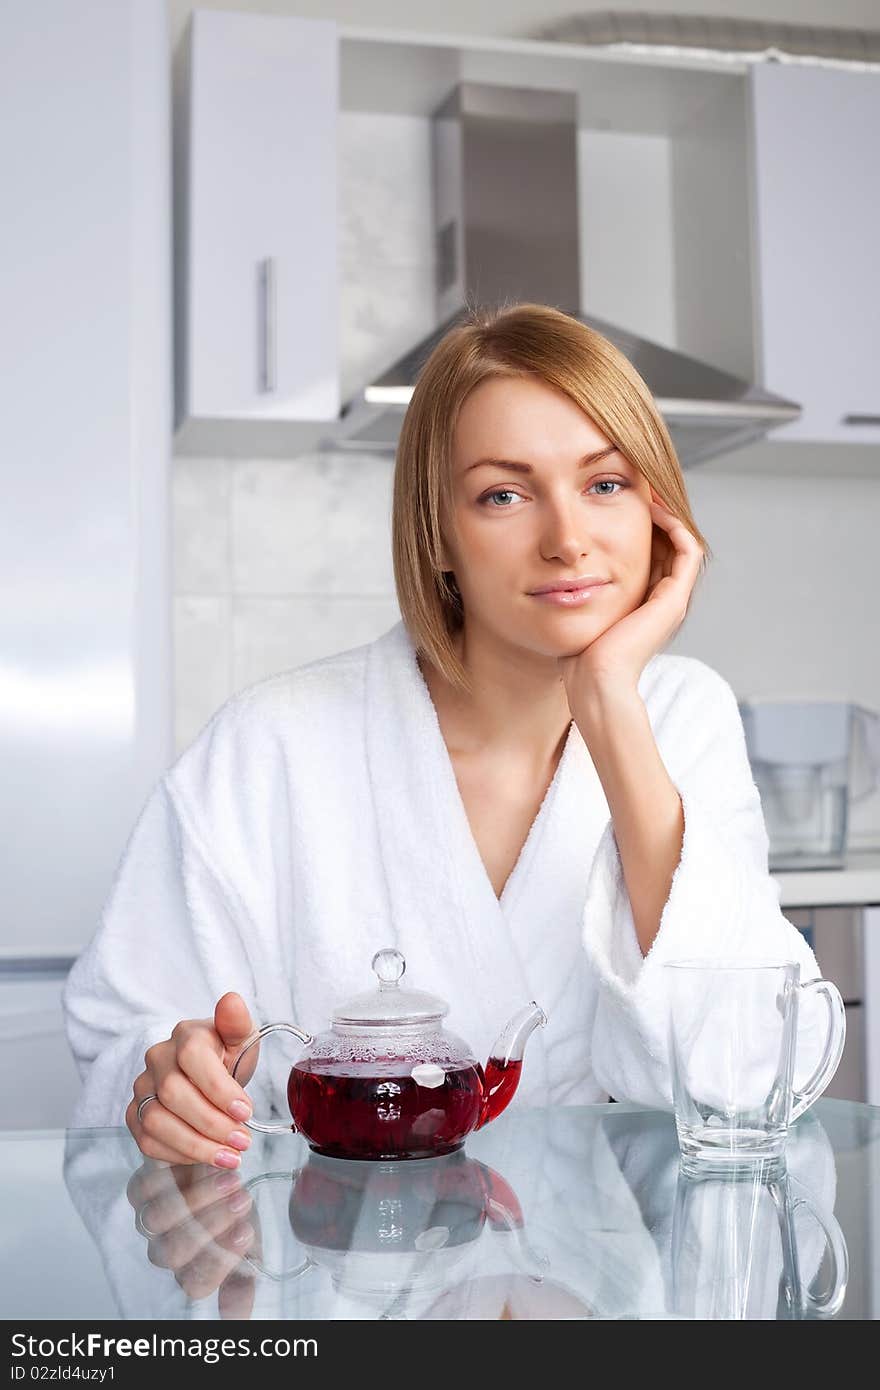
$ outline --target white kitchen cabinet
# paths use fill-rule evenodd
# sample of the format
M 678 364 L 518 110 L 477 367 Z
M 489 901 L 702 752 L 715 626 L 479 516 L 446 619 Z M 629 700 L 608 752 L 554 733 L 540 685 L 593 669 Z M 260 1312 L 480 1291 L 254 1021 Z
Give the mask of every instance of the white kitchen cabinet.
M 752 68 L 749 79 L 752 149 L 756 290 L 756 334 L 763 381 L 772 382 L 774 390 L 803 404 L 801 419 L 777 430 L 776 438 L 820 442 L 880 442 L 880 170 L 875 153 L 880 121 L 880 73 L 765 62 Z
M 176 78 L 175 191 L 177 286 L 177 424 L 186 419 L 295 421 L 336 419 L 340 408 L 337 330 L 337 172 L 338 50 L 336 25 L 331 21 L 196 10 Z
M 346 243 L 364 244 L 366 261 L 376 256 L 373 230 L 338 177 L 352 179 L 347 147 L 336 149 L 338 112 L 348 139 L 352 117 L 415 117 L 425 123 L 459 80 L 575 92 L 581 141 L 582 309 L 666 344 L 800 403 L 801 419 L 773 429 L 770 439 L 880 443 L 880 313 L 878 178 L 869 140 L 880 115 L 880 73 L 770 61 L 753 63 L 664 53 L 621 56 L 589 45 L 375 30 L 283 16 L 196 10 L 175 55 L 175 258 L 177 319 L 177 455 L 290 458 L 346 435 L 338 382 L 346 379 L 345 342 L 337 343 L 337 320 L 362 328 L 363 311 L 350 280 L 337 272 L 338 214 L 343 209 Z M 402 338 L 389 334 L 386 365 L 437 325 L 429 281 Z M 653 227 L 650 252 L 632 278 L 631 224 Z M 367 145 L 357 169 L 357 184 L 369 183 L 373 152 Z M 429 238 L 399 268 L 434 257 Z M 406 189 L 408 210 L 424 190 Z

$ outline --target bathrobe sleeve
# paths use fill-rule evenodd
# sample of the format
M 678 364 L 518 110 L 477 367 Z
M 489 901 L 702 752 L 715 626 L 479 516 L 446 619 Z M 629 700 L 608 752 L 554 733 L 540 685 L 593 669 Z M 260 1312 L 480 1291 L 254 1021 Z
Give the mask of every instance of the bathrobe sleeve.
M 768 871 L 768 838 L 757 788 L 749 764 L 741 718 L 733 689 L 719 673 L 697 659 L 674 657 L 661 688 L 650 691 L 645 701 L 661 757 L 683 803 L 684 841 L 656 938 L 645 958 L 639 946 L 612 821 L 605 827 L 589 874 L 583 922 L 583 942 L 599 985 L 592 1040 L 592 1066 L 597 1081 L 614 1099 L 671 1108 L 672 1098 L 667 1036 L 668 1010 L 664 963 L 673 959 L 750 957 L 799 961 L 801 981 L 820 976 L 819 964 L 801 932 L 780 913 L 779 888 Z M 828 1010 L 825 1000 L 812 994 L 801 997 L 795 1086 L 807 1079 L 819 1061 L 827 1029 Z
M 228 989 L 241 992 L 254 1018 L 256 941 L 242 897 L 221 865 L 229 862 L 228 843 L 212 855 L 211 821 L 216 800 L 214 783 L 227 777 L 234 735 L 228 717 L 215 722 L 151 792 L 126 845 L 97 931 L 69 973 L 62 997 L 67 1035 L 83 1084 L 71 1123 L 73 1127 L 122 1126 L 135 1078 L 144 1070 L 146 1049 L 168 1037 L 179 1020 L 212 1017 L 216 1002 Z M 268 1113 L 258 1071 L 248 1086 L 257 1107 Z M 187 810 L 183 787 L 196 788 L 195 810 Z M 242 838 L 226 816 L 226 835 Z

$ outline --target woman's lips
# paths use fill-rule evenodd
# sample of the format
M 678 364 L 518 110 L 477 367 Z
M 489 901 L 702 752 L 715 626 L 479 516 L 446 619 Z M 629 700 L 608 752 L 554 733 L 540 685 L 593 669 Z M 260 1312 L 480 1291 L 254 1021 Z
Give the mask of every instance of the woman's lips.
M 540 593 L 534 593 L 530 595 L 539 601 L 554 604 L 558 606 L 578 606 L 588 601 L 597 593 L 608 587 L 608 580 L 601 584 L 592 584 L 581 589 L 567 590 L 553 590 Z

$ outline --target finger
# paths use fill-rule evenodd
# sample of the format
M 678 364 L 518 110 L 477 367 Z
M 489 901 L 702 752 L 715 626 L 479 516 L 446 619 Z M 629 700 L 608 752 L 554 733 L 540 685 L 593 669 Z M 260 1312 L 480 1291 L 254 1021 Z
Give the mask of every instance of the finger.
M 224 1243 L 236 1225 L 249 1221 L 249 1214 L 252 1203 L 249 1192 L 241 1191 L 233 1197 L 222 1198 L 201 1212 L 198 1217 L 190 1217 L 160 1233 L 151 1221 L 152 1203 L 148 1205 L 140 1215 L 150 1234 L 149 1259 L 157 1266 L 174 1270 L 184 1267 L 209 1246 Z
M 161 1235 L 193 1219 L 199 1220 L 208 1219 L 216 1206 L 225 1204 L 233 1212 L 248 1210 L 251 1204 L 250 1194 L 243 1188 L 238 1172 L 218 1173 L 217 1169 L 197 1165 L 198 1169 L 212 1175 L 207 1179 L 193 1184 L 182 1193 L 174 1183 L 172 1189 L 164 1191 L 145 1201 L 139 1208 L 142 1220 L 150 1232 Z
M 215 1243 L 201 1251 L 190 1263 L 175 1271 L 175 1278 L 190 1298 L 195 1300 L 206 1297 L 221 1285 L 239 1264 L 254 1239 L 253 1227 L 247 1221 L 235 1225 L 230 1232 L 222 1238 L 222 1243 Z
M 145 1070 L 136 1079 L 133 1085 L 133 1097 L 128 1106 L 125 1113 L 125 1122 L 136 1141 L 139 1141 L 139 1130 L 140 1122 L 137 1117 L 137 1106 L 149 1096 L 156 1094 L 156 1088 L 150 1070 Z
M 701 544 L 685 525 L 681 519 L 664 504 L 659 502 L 651 502 L 650 506 L 653 518 L 666 530 L 677 549 L 687 553 L 695 553 L 702 556 L 703 549 Z
M 652 513 L 666 529 L 671 531 L 673 527 L 680 527 L 687 538 L 696 541 L 692 534 L 684 524 L 680 517 L 663 503 L 659 501 L 652 501 L 650 505 Z
M 242 1149 L 250 1143 L 250 1136 L 244 1131 L 228 1130 L 229 1140 L 223 1144 L 199 1132 L 156 1100 L 147 1107 L 143 1114 L 138 1139 L 141 1150 L 150 1157 L 166 1159 L 173 1163 L 209 1164 L 215 1167 L 232 1170 L 239 1167 Z
M 190 1186 L 197 1186 L 206 1179 L 219 1185 L 216 1190 L 219 1196 L 239 1188 L 241 1184 L 238 1175 L 233 1172 L 226 1174 L 219 1173 L 213 1166 L 198 1164 L 178 1164 L 167 1167 L 156 1168 L 146 1162 L 132 1175 L 127 1186 L 127 1196 L 132 1205 L 139 1208 L 152 1199 L 172 1189 L 184 1194 Z
M 125 1114 L 125 1122 L 135 1138 L 139 1148 L 151 1165 L 156 1164 L 172 1165 L 191 1162 L 186 1155 L 168 1146 L 157 1137 L 148 1135 L 145 1130 L 146 1112 L 143 1121 L 138 1122 L 136 1118 L 136 1100 L 131 1100 Z M 154 1101 L 149 1108 L 159 1108 L 159 1101 Z M 162 1168 L 157 1171 L 165 1172 L 168 1168 Z M 152 1166 L 150 1171 L 156 1171 Z
M 221 1319 L 232 1320 L 236 1318 L 249 1319 L 252 1315 L 256 1284 L 256 1273 L 250 1259 L 261 1260 L 263 1255 L 262 1232 L 259 1214 L 259 1204 L 255 1203 L 247 1217 L 254 1231 L 253 1241 L 244 1248 L 247 1259 L 243 1258 L 238 1266 L 232 1270 L 220 1287 L 218 1298 L 218 1311 Z
M 214 1028 L 223 1045 L 222 1059 L 224 1066 L 230 1074 L 236 1069 L 236 1062 L 246 1043 L 252 1039 L 257 1030 L 244 999 L 238 993 L 230 991 L 218 1000 L 214 1014 Z M 244 1087 L 250 1079 L 257 1065 L 261 1044 L 255 1043 L 244 1056 L 236 1071 L 236 1080 Z
M 218 1312 L 221 1320 L 251 1320 L 255 1298 L 256 1276 L 253 1267 L 245 1261 L 241 1261 L 228 1275 L 220 1286 L 218 1296 Z
M 253 1107 L 247 1094 L 237 1080 L 232 1078 L 223 1061 L 223 1042 L 213 1029 L 206 1029 L 199 1025 L 195 1027 L 180 1023 L 174 1031 L 176 1046 L 176 1068 L 186 1076 L 196 1088 L 217 1111 L 240 1122 L 251 1117 Z
M 163 1109 L 158 1093 L 163 1083 L 155 1078 L 161 1074 L 162 1044 L 148 1050 L 147 1058 L 153 1057 L 155 1068 L 148 1067 L 135 1081 L 133 1098 L 125 1111 L 125 1122 L 141 1150 L 148 1159 L 172 1165 L 188 1164 L 195 1161 L 189 1152 L 175 1148 L 168 1133 L 160 1133 L 156 1125 L 156 1112 Z M 150 1101 L 138 1117 L 138 1106 L 149 1097 Z M 237 1165 L 224 1161 L 220 1166 L 231 1168 Z M 208 1162 L 206 1156 L 202 1154 L 202 1162 Z M 212 1162 L 216 1162 L 218 1148 Z M 242 1143 L 241 1148 L 248 1147 Z
M 665 577 L 686 586 L 689 595 L 698 576 L 704 555 L 703 547 L 681 521 L 667 510 L 652 503 L 652 510 L 664 526 L 674 548 L 668 573 Z
M 251 1145 L 250 1132 L 241 1123 L 213 1105 L 187 1075 L 177 1068 L 173 1068 L 156 1080 L 158 1103 L 169 1113 L 177 1118 L 199 1135 L 220 1145 L 243 1151 Z M 146 1126 L 157 1103 L 154 1101 L 145 1109 L 141 1123 Z M 211 1162 L 206 1154 L 199 1154 L 196 1161 Z M 165 1142 L 171 1142 L 171 1133 L 167 1130 L 162 1136 Z

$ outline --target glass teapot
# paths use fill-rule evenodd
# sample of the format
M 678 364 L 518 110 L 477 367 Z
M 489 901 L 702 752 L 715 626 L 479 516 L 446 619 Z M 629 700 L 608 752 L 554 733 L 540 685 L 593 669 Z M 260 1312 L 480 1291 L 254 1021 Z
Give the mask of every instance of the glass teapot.
M 546 1025 L 546 1015 L 534 1000 L 510 1019 L 494 1045 L 484 1070 L 465 1042 L 441 1026 L 449 1007 L 439 996 L 400 987 L 406 960 L 396 948 L 378 950 L 371 963 L 380 985 L 349 1000 L 334 1012 L 331 1029 L 314 1037 L 289 1023 L 265 1024 L 246 1040 L 232 1068 L 233 1079 L 246 1053 L 270 1033 L 279 1030 L 294 1034 L 307 1048 L 290 1070 L 286 1093 L 293 1124 L 269 1125 L 253 1119 L 245 1122 L 249 1128 L 268 1133 L 299 1131 L 314 1151 L 331 1157 L 376 1160 L 435 1157 L 459 1149 L 467 1135 L 502 1113 L 518 1087 L 525 1043 L 537 1025 Z

